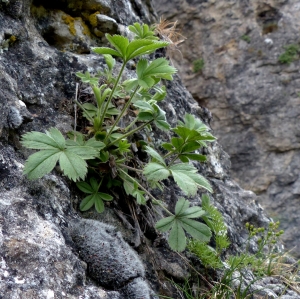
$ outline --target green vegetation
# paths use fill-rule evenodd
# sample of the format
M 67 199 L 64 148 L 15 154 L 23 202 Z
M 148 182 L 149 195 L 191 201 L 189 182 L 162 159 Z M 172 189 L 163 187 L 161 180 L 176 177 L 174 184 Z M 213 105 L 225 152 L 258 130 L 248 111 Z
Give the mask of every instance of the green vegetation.
M 299 284 L 298 267 L 298 263 L 294 264 L 287 263 L 288 257 L 280 249 L 279 239 L 283 232 L 279 227 L 279 222 L 270 222 L 268 228 L 256 228 L 248 223 L 246 225 L 249 235 L 244 245 L 244 249 L 240 254 L 234 255 L 230 255 L 222 262 L 220 256 L 223 249 L 227 248 L 229 244 L 226 235 L 226 228 L 223 222 L 222 215 L 205 199 L 207 203 L 203 203 L 203 209 L 209 214 L 205 215 L 213 220 L 214 226 L 209 225 L 204 215 L 202 217 L 212 230 L 215 240 L 216 246 L 216 250 L 208 246 L 203 246 L 205 243 L 193 240 L 188 243 L 188 249 L 197 256 L 206 269 L 212 268 L 222 272 L 221 277 L 216 280 L 211 277 L 208 282 L 201 273 L 195 272 L 200 278 L 208 283 L 208 289 L 197 280 L 195 285 L 194 275 L 182 285 L 172 282 L 177 289 L 187 298 L 191 299 L 210 298 L 226 299 L 233 298 L 251 298 L 253 291 L 251 288 L 257 281 L 264 277 L 271 276 L 281 279 L 284 284 L 293 288 Z M 244 275 L 250 270 L 255 275 L 252 280 L 245 280 Z M 255 253 L 250 252 L 250 243 L 255 244 L 257 248 Z M 218 235 L 217 230 L 224 240 L 220 242 L 216 238 Z M 279 295 L 284 295 L 284 291 Z M 212 285 L 211 281 L 215 281 Z
M 209 196 L 205 194 L 202 197 L 202 207 L 206 214 L 202 217 L 205 222 L 213 233 L 214 239 L 216 245 L 215 249 L 209 246 L 208 244 L 195 239 L 190 240 L 188 244 L 188 249 L 198 257 L 203 265 L 208 268 L 219 269 L 223 267 L 223 264 L 220 257 L 222 253 L 230 244 L 227 235 L 227 228 L 224 222 L 222 215 L 214 206 L 210 204 Z
M 194 152 L 216 139 L 209 132 L 209 128 L 192 115 L 186 114 L 182 123 L 180 120 L 175 128 L 171 128 L 166 119 L 165 113 L 157 104 L 166 97 L 166 88 L 161 84 L 162 80 L 172 80 L 172 76 L 176 71 L 165 58 L 159 58 L 152 61 L 146 60 L 144 56 L 167 46 L 168 42 L 159 40 L 155 35 L 152 27 L 136 23 L 128 28 L 136 35 L 132 41 L 124 36 L 105 34 L 111 47 L 93 47 L 94 52 L 103 55 L 107 66 L 105 70 L 94 76 L 88 72 L 75 74 L 92 88 L 95 98 L 93 102 L 80 103 L 76 98 L 75 103 L 80 107 L 83 116 L 89 124 L 86 131 L 76 131 L 76 126 L 66 139 L 58 129 L 52 127 L 44 133 L 38 132 L 25 133 L 22 138 L 22 144 L 27 148 L 39 150 L 28 158 L 23 171 L 29 179 L 37 179 L 52 171 L 58 162 L 63 174 L 76 183 L 78 187 L 86 195 L 80 205 L 80 210 L 85 211 L 93 207 L 100 213 L 104 210 L 104 202 L 114 200 L 110 189 L 120 185 L 128 196 L 133 196 L 138 204 L 143 205 L 150 199 L 169 215 L 157 222 L 156 228 L 163 232 L 170 231 L 168 242 L 172 250 L 183 251 L 186 246 L 185 232 L 197 240 L 208 242 L 211 236 L 211 228 L 195 219 L 204 216 L 205 212 L 199 207 L 189 207 L 189 201 L 181 197 L 177 202 L 174 215 L 167 209 L 164 203 L 153 197 L 149 190 L 157 188 L 164 189 L 161 181 L 172 177 L 186 196 L 194 196 L 199 188 L 212 192 L 212 188 L 207 179 L 198 173 L 197 168 L 188 162 L 192 160 L 202 162 L 206 161 L 206 156 Z M 151 124 L 161 130 L 172 131 L 173 136 L 170 141 L 162 144 L 163 154 L 154 149 L 149 142 L 142 140 L 136 141 L 132 138 L 134 134 L 143 130 L 151 130 Z M 136 60 L 136 75 L 122 81 L 126 64 L 132 59 Z M 147 163 L 137 159 L 133 148 L 148 154 L 151 160 Z M 128 114 L 136 116 L 127 127 L 119 125 Z M 119 73 L 114 76 L 116 62 L 113 56 L 117 57 L 122 63 Z M 119 107 L 115 103 L 122 98 L 124 104 Z
M 291 44 L 284 47 L 285 51 L 284 53 L 279 56 L 278 61 L 283 64 L 289 64 L 295 60 L 299 58 L 300 50 L 300 46 L 296 44 Z
M 203 70 L 203 69 L 205 65 L 204 59 L 198 59 L 194 61 L 193 62 L 193 72 L 196 73 Z
M 251 40 L 249 36 L 245 34 L 246 35 L 242 35 L 240 38 L 240 39 L 246 41 L 244 42 L 250 43 L 251 41 Z

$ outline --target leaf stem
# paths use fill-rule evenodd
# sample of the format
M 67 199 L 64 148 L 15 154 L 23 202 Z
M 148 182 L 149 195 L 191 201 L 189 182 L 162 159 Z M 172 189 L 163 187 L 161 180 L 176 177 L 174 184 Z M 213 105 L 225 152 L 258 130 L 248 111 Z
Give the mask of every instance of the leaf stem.
M 123 116 L 124 114 L 127 110 L 130 105 L 133 98 L 139 87 L 140 86 L 137 86 L 131 95 L 130 99 L 128 101 L 125 105 L 117 118 L 114 123 L 111 127 L 104 141 L 105 142 L 112 132 L 115 127 Z
M 153 121 L 154 120 L 151 120 L 138 127 L 126 133 L 120 137 L 109 144 L 106 146 L 109 147 L 113 145 L 119 141 L 135 133 L 136 132 L 141 130 Z
M 93 121 L 93 119 L 88 112 L 83 106 L 80 102 L 75 99 L 74 102 L 87 114 L 88 118 L 92 123 Z
M 108 99 L 102 115 L 101 116 L 100 123 L 101 125 L 104 121 L 105 116 L 109 106 L 109 102 L 110 103 L 114 93 L 119 82 L 123 72 L 126 65 L 126 62 L 123 62 L 123 64 L 121 68 L 118 76 L 111 92 Z M 111 134 L 111 129 L 110 132 Z
M 169 167 L 178 159 L 179 155 L 178 153 L 171 161 L 168 166 Z
M 120 171 L 132 181 L 136 182 L 140 189 L 141 188 L 153 201 L 153 202 L 163 208 L 169 215 L 174 216 L 174 214 L 173 214 L 159 201 L 145 188 L 136 180 L 133 179 L 133 178 L 120 168 L 117 169 Z

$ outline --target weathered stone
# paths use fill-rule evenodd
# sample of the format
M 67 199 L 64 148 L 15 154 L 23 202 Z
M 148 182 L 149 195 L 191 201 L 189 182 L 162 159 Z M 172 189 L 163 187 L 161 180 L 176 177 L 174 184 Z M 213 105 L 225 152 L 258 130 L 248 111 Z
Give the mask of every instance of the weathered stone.
M 300 104 L 299 89 L 299 68 L 300 64 L 299 55 L 289 64 L 280 63 L 279 58 L 286 50 L 287 45 L 299 45 L 300 13 L 300 5 L 295 1 L 213 1 L 155 0 L 159 14 L 178 22 L 181 33 L 188 39 L 171 53 L 173 63 L 178 67 L 184 83 L 200 105 L 209 109 L 213 116 L 212 127 L 220 143 L 230 155 L 232 164 L 231 172 L 236 181 L 245 188 L 253 191 L 260 196 L 258 200 L 275 220 L 279 220 L 285 232 L 283 239 L 287 247 L 299 257 L 300 239 L 300 219 L 297 214 L 300 201 L 298 188 L 299 184 L 299 122 L 300 114 L 298 108 Z M 193 71 L 193 64 L 198 59 L 204 59 L 204 68 L 197 72 Z
M 130 198 L 124 199 L 126 193 L 114 194 L 115 198 L 106 208 L 109 212 L 95 216 L 93 211 L 84 212 L 84 217 L 94 217 L 122 230 L 123 242 L 118 232 L 97 231 L 86 235 L 86 240 L 73 233 L 74 242 L 71 237 L 71 223 L 88 223 L 93 220 L 79 220 L 82 216 L 77 209 L 82 197 L 74 185 L 56 169 L 52 173 L 37 181 L 29 181 L 22 174 L 23 165 L 32 151 L 22 147 L 19 140 L 21 135 L 30 131 L 44 131 L 52 127 L 58 127 L 64 135 L 73 128 L 73 101 L 76 91 L 76 72 L 89 70 L 92 74 L 104 69 L 103 58 L 95 54 L 81 54 L 65 51 L 46 41 L 42 28 L 49 28 L 51 15 L 56 9 L 58 15 L 69 15 L 73 18 L 80 17 L 86 22 L 93 11 L 84 11 L 87 15 L 80 15 L 80 10 L 68 6 L 72 1 L 24 1 L 22 5 L 23 14 L 11 18 L 5 3 L 0 2 L 0 37 L 8 33 L 17 37 L 16 41 L 0 54 L 0 127 L 1 131 L 0 140 L 0 294 L 4 299 L 59 298 L 94 298 L 92 299 L 157 298 L 157 294 L 163 294 L 175 299 L 181 295 L 167 280 L 172 278 L 182 281 L 191 274 L 182 257 L 169 250 L 165 234 L 160 234 L 153 228 L 158 216 L 152 212 L 151 206 L 139 206 Z M 205 164 L 195 163 L 195 167 L 212 182 L 214 190 L 211 200 L 222 213 L 227 224 L 232 245 L 228 252 L 237 253 L 247 237 L 244 226 L 247 221 L 259 226 L 267 224 L 269 220 L 262 209 L 256 202 L 256 197 L 252 192 L 244 191 L 230 179 L 228 172 L 229 158 L 216 141 L 207 151 L 209 161 Z M 182 120 L 186 112 L 193 113 L 208 125 L 211 119 L 209 110 L 198 106 L 176 75 L 174 81 L 167 83 L 168 97 L 161 105 L 167 113 L 168 120 L 174 127 L 178 120 Z M 124 1 L 115 1 L 108 16 L 116 20 L 120 29 L 134 20 L 140 21 L 153 14 L 149 1 Z M 167 180 L 164 192 L 156 191 L 156 196 L 173 209 L 178 197 L 184 195 L 171 180 Z M 155 147 L 170 138 L 172 132 L 162 132 L 154 128 L 146 137 L 151 138 Z M 22 123 L 11 121 L 11 106 L 18 110 L 23 119 Z M 112 251 L 99 252 L 99 243 L 93 239 L 93 234 L 104 239 L 106 248 Z M 47 10 L 44 20 L 33 10 L 42 6 Z M 189 199 L 193 205 L 200 205 L 202 190 L 196 196 Z M 88 248 L 98 252 L 96 257 L 89 256 Z M 89 90 L 79 89 L 85 96 L 90 97 Z M 133 215 L 125 201 L 129 201 L 134 213 Z M 121 271 L 124 264 L 128 266 L 125 273 Z M 133 253 L 129 245 L 134 246 L 137 254 Z M 120 264 L 113 260 L 125 258 Z M 158 263 L 155 255 L 165 262 Z M 115 252 L 119 248 L 127 252 Z M 162 50 L 156 55 L 164 55 Z M 25 110 L 29 112 L 27 120 Z M 158 215 L 164 213 L 158 209 Z M 131 73 L 130 66 L 126 72 Z M 292 176 L 289 181 L 297 179 Z M 256 244 L 250 244 L 251 249 Z M 100 276 L 99 268 L 103 271 Z

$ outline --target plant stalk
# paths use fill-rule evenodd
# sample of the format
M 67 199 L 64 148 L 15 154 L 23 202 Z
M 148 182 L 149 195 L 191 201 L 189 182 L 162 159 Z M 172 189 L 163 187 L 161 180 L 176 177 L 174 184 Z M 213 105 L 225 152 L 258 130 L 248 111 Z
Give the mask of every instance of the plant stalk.
M 105 116 L 109 106 L 109 102 L 110 103 L 114 93 L 119 82 L 123 72 L 126 65 L 126 61 L 125 63 L 124 61 L 120 71 L 115 83 L 111 92 L 108 99 L 106 104 L 102 115 L 101 116 L 100 123 L 101 125 L 104 121 Z
M 109 144 L 106 146 L 109 147 L 113 145 L 119 141 L 135 133 L 136 132 L 141 130 L 153 121 L 154 120 L 151 120 L 138 127 L 134 129 L 129 132 L 128 132 L 120 137 Z
M 113 131 L 113 130 L 123 116 L 124 114 L 127 110 L 130 105 L 133 98 L 138 89 L 138 86 L 137 86 L 131 95 L 130 99 L 128 101 L 123 108 L 119 115 L 110 129 L 104 141 L 104 143 Z
M 153 202 L 163 208 L 170 216 L 174 216 L 174 214 L 173 214 L 163 205 L 145 188 L 137 181 L 133 179 L 133 178 L 120 168 L 119 169 L 120 171 L 132 181 L 136 182 L 140 189 L 141 188 L 153 201 Z

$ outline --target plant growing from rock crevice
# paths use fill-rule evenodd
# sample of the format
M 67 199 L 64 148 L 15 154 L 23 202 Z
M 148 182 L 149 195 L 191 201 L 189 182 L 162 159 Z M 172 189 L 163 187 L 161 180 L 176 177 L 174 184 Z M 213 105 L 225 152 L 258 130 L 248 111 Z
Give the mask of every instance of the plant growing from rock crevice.
M 170 247 L 175 250 L 182 251 L 186 245 L 184 230 L 194 238 L 207 242 L 212 234 L 208 226 L 193 219 L 203 216 L 205 212 L 199 207 L 189 207 L 189 202 L 182 198 L 177 202 L 174 215 L 169 211 L 162 202 L 158 200 L 149 192 L 149 188 L 163 188 L 162 180 L 172 177 L 187 196 L 194 196 L 200 187 L 212 193 L 212 189 L 206 178 L 199 174 L 196 168 L 189 161 L 205 161 L 206 157 L 195 152 L 216 138 L 209 133 L 209 128 L 192 115 L 186 114 L 183 122 L 179 122 L 175 128 L 171 128 L 166 119 L 165 113 L 157 104 L 166 97 L 166 88 L 161 84 L 161 80 L 171 80 L 176 71 L 165 58 L 159 58 L 152 61 L 147 60 L 144 56 L 167 46 L 168 42 L 159 40 L 154 33 L 153 28 L 136 23 L 128 28 L 136 35 L 132 41 L 123 36 L 106 34 L 106 38 L 112 47 L 98 47 L 91 49 L 96 53 L 104 56 L 107 68 L 95 76 L 88 72 L 76 74 L 83 82 L 89 84 L 93 91 L 95 98 L 94 103 L 81 103 L 75 98 L 76 104 L 81 108 L 82 114 L 90 124 L 86 132 L 70 131 L 66 140 L 57 128 L 50 128 L 46 133 L 32 132 L 23 135 L 22 144 L 28 148 L 40 150 L 29 157 L 25 165 L 24 172 L 29 179 L 37 179 L 50 172 L 59 163 L 61 169 L 68 178 L 76 182 L 79 189 L 87 195 L 79 205 L 82 212 L 94 206 L 98 212 L 104 211 L 104 202 L 113 200 L 112 195 L 101 191 L 122 185 L 126 193 L 136 198 L 137 204 L 145 204 L 149 198 L 169 215 L 158 222 L 156 228 L 162 231 L 171 230 L 169 238 Z M 147 163 L 136 159 L 133 147 L 133 135 L 145 129 L 151 129 L 151 124 L 161 130 L 172 131 L 176 136 L 161 146 L 165 152 L 163 156 L 142 139 L 134 147 L 149 154 L 151 160 Z M 123 80 L 126 64 L 133 59 L 136 63 L 136 72 L 134 77 Z M 125 127 L 120 125 L 128 114 L 135 115 L 131 123 Z M 122 63 L 117 76 L 113 75 L 116 68 L 116 61 L 113 56 L 117 57 Z M 115 104 L 118 99 L 123 99 L 123 104 L 119 106 Z

